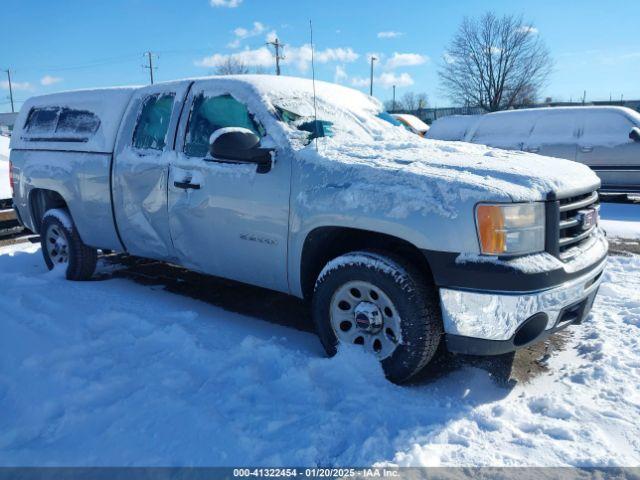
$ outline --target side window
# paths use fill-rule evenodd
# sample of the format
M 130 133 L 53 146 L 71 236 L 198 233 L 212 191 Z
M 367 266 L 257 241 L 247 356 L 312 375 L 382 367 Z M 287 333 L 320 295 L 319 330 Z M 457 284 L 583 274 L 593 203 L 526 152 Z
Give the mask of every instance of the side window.
M 209 151 L 209 139 L 212 133 L 221 128 L 230 127 L 240 127 L 248 129 L 260 136 L 264 136 L 265 132 L 261 125 L 256 121 L 245 106 L 230 95 L 225 95 L 210 97 L 201 94 L 194 99 L 188 124 L 184 152 L 190 156 L 205 157 Z
M 472 142 L 496 147 L 512 149 L 520 149 L 523 143 L 528 139 L 532 129 L 534 118 L 529 115 L 525 115 L 518 113 L 504 112 L 506 113 L 498 113 L 488 114 L 481 119 L 476 131 L 473 136 Z
M 24 128 L 26 132 L 38 134 L 53 134 L 55 130 L 60 112 L 60 107 L 44 107 L 42 108 L 33 108 L 29 114 Z
M 176 95 L 172 94 L 158 94 L 147 97 L 143 102 L 141 110 L 134 130 L 132 142 L 135 148 L 146 149 L 163 150 L 166 144 L 166 139 L 173 106 L 174 96 Z
M 557 113 L 551 112 L 539 117 L 536 122 L 530 137 L 530 143 L 546 144 L 569 143 L 576 143 L 575 134 L 576 136 L 576 116 L 571 113 Z
M 610 144 L 614 143 L 618 144 L 627 143 L 629 141 L 629 133 L 634 125 L 630 120 L 620 113 L 604 111 L 602 112 L 587 112 L 584 116 L 584 123 L 582 137 L 583 143 L 602 144 Z

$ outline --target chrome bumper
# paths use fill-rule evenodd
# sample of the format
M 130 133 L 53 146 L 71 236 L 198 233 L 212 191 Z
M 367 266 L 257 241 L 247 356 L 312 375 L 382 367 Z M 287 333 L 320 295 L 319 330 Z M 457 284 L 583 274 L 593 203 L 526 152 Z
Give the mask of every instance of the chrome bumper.
M 511 341 L 522 325 L 536 314 L 546 314 L 547 321 L 542 333 L 557 330 L 565 321 L 563 311 L 572 306 L 587 300 L 592 301 L 601 282 L 606 262 L 606 257 L 598 266 L 582 276 L 546 290 L 527 292 L 492 292 L 470 291 L 442 288 L 440 292 L 445 334 L 455 337 L 470 337 L 477 339 L 495 341 Z M 591 307 L 590 302 L 587 309 Z

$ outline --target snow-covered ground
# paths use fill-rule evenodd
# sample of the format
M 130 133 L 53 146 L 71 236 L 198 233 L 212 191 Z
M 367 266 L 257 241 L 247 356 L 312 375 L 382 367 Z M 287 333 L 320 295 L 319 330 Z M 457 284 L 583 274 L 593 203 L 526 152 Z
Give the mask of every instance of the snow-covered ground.
M 402 465 L 640 465 L 640 256 L 612 257 L 592 316 L 583 326 L 575 326 L 565 348 L 548 360 L 548 372 L 523 385 L 499 386 L 485 369 L 465 366 L 419 384 L 401 387 L 386 382 L 377 363 L 356 349 L 347 349 L 332 359 L 325 358 L 314 335 L 239 314 L 155 287 L 108 276 L 89 282 L 67 282 L 56 272 L 46 272 L 38 247 L 27 243 L 0 249 L 0 465 L 367 465 L 386 462 Z
M 0 200 L 11 198 L 11 191 L 9 183 L 9 138 L 0 134 Z
M 640 240 L 640 203 L 630 204 L 632 203 L 601 203 L 601 222 L 609 237 L 636 240 Z

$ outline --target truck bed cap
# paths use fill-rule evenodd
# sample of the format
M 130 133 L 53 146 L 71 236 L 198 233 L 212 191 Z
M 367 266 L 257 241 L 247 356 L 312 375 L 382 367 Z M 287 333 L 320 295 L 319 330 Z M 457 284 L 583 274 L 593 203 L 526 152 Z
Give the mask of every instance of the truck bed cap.
M 32 97 L 27 100 L 22 107 L 15 124 L 11 142 L 11 149 L 32 149 L 67 150 L 109 153 L 113 151 L 122 116 L 133 93 L 139 87 L 119 87 L 72 91 Z M 63 135 L 44 134 L 40 135 L 25 130 L 25 125 L 32 109 L 49 108 L 70 109 L 82 112 L 92 112 L 99 120 L 99 125 L 95 133 L 76 138 L 67 138 Z

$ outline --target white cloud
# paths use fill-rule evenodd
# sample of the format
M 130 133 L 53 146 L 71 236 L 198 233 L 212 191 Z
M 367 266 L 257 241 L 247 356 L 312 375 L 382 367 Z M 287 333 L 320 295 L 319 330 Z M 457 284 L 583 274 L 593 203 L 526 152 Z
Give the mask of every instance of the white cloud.
M 196 66 L 209 67 L 214 67 L 224 63 L 230 57 L 240 62 L 249 67 L 265 67 L 274 65 L 274 59 L 272 51 L 265 46 L 257 49 L 246 49 L 239 52 L 228 55 L 222 54 L 216 54 L 202 59 L 195 62 Z M 310 66 L 312 55 L 311 47 L 308 43 L 298 47 L 285 47 L 284 52 L 284 58 L 280 64 L 294 66 L 299 72 L 306 72 Z M 360 56 L 350 48 L 327 48 L 327 49 L 315 52 L 315 61 L 322 64 L 335 62 L 344 63 L 354 62 Z
M 394 31 L 380 31 L 382 32 L 378 32 L 377 37 L 380 38 L 385 39 L 396 38 L 403 35 L 403 33 L 402 32 Z
M 195 62 L 195 66 L 208 67 L 216 67 L 225 64 L 228 59 L 231 58 L 240 62 L 249 67 L 266 67 L 274 65 L 274 60 L 271 52 L 265 46 L 252 50 L 248 49 L 235 53 L 229 55 L 225 54 L 216 54 L 202 59 Z
M 210 5 L 214 7 L 218 7 L 235 8 L 239 6 L 242 2 L 244 0 L 210 0 Z
M 263 33 L 267 28 L 260 22 L 254 21 L 251 30 L 243 27 L 239 27 L 233 30 L 233 33 L 235 37 L 233 41 L 228 44 L 228 47 L 233 48 L 238 48 L 243 40 L 249 38 L 257 36 Z
M 340 65 L 336 65 L 335 69 L 334 80 L 335 83 L 341 83 L 346 80 L 348 76 L 344 67 Z
M 378 76 L 374 76 L 374 86 L 380 86 L 386 89 L 388 89 L 395 85 L 397 87 L 406 87 L 414 84 L 413 78 L 407 73 L 402 73 L 398 74 L 391 72 L 385 72 Z M 370 78 L 356 77 L 352 79 L 352 85 L 358 87 L 368 87 L 370 84 Z
M 394 84 L 397 87 L 404 87 L 409 86 L 414 84 L 414 81 L 410 74 L 406 73 L 394 74 L 396 73 L 385 72 L 380 75 L 377 79 L 374 79 L 376 84 L 378 84 L 386 88 L 391 88 Z
M 455 56 L 445 52 L 443 55 L 443 60 L 448 64 L 452 64 L 456 62 L 457 60 Z
M 316 52 L 316 59 L 321 63 L 326 63 L 334 61 L 345 62 L 352 62 L 358 59 L 359 55 L 350 48 L 339 48 L 333 49 L 329 48 L 322 51 Z
M 31 90 L 33 89 L 32 85 L 28 82 L 12 82 L 11 85 L 12 89 L 16 91 L 21 90 Z M 0 88 L 7 90 L 9 89 L 9 82 L 7 81 L 3 81 L 1 82 L 0 83 Z
M 386 69 L 394 69 L 400 67 L 414 66 L 421 65 L 429 61 L 429 57 L 420 54 L 412 53 L 399 53 L 395 52 L 392 57 L 388 59 L 385 65 Z
M 532 26 L 522 26 L 520 29 L 521 32 L 526 33 L 533 35 L 535 35 L 539 33 L 538 29 Z
M 266 34 L 265 40 L 268 42 L 276 42 L 274 41 L 278 38 L 277 33 L 275 30 L 273 30 Z
M 48 86 L 53 85 L 57 83 L 63 82 L 63 78 L 47 75 L 46 75 L 40 79 L 40 84 L 44 86 Z

